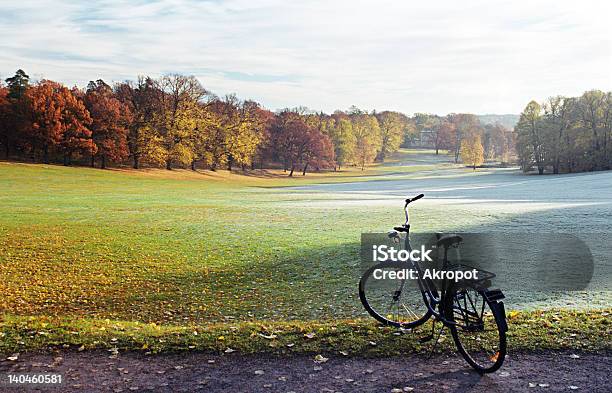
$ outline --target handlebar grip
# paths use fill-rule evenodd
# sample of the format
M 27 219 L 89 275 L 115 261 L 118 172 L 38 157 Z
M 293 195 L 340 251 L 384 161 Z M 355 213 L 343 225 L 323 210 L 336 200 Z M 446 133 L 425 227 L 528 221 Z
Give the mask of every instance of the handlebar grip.
M 424 194 L 420 194 L 414 197 L 415 198 L 410 198 L 406 199 L 406 204 L 408 204 L 424 197 Z

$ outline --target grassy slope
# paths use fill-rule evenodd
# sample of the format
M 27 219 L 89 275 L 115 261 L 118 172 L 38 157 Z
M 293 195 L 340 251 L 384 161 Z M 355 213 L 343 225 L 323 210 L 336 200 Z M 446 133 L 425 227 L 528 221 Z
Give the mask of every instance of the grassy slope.
M 364 315 L 355 292 L 359 275 L 357 244 L 361 231 L 383 229 L 394 223 L 391 219 L 381 222 L 380 217 L 397 217 L 386 206 L 369 210 L 308 207 L 308 201 L 327 199 L 327 195 L 285 191 L 268 187 L 323 181 L 346 181 L 356 176 L 369 175 L 368 179 L 376 179 L 390 172 L 398 173 L 397 167 L 375 167 L 362 174 L 356 171 L 294 179 L 281 178 L 274 173 L 262 178 L 222 174 L 194 174 L 187 171 L 104 171 L 82 168 L 0 163 L 0 284 L 4 339 L 1 348 L 6 351 L 64 342 L 108 346 L 115 334 L 128 347 L 154 346 L 158 349 L 180 347 L 174 340 L 187 344 L 180 331 L 187 332 L 194 327 L 211 330 L 210 338 L 241 320 L 236 332 L 252 332 L 263 321 L 296 321 L 286 326 L 291 332 L 313 324 L 323 323 L 318 328 L 354 332 L 346 336 L 337 334 L 335 340 L 364 340 L 364 335 L 350 327 L 352 323 L 363 324 L 377 331 L 370 322 L 349 322 Z M 220 340 L 203 339 L 186 347 L 217 348 Z M 405 173 L 425 169 L 420 166 L 399 168 Z M 116 325 L 118 329 L 103 330 L 106 319 Z M 161 343 L 155 340 L 156 331 L 168 337 Z M 128 335 L 134 325 L 140 334 Z M 247 351 L 250 345 L 234 344 Z

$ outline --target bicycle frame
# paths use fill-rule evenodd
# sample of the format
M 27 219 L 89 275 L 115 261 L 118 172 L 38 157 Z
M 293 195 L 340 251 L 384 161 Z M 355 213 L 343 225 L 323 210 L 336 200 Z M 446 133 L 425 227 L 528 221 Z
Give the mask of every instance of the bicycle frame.
M 441 312 L 435 309 L 444 301 L 447 294 L 447 291 L 443 289 L 440 295 L 431 282 L 423 278 L 423 270 L 418 262 L 410 260 L 411 265 L 418 272 L 417 282 L 426 306 L 435 318 L 448 326 L 451 325 L 456 325 L 456 321 L 451 321 L 444 317 Z M 408 203 L 405 206 L 405 213 L 406 221 L 404 225 L 406 235 L 404 241 L 404 246 L 407 251 L 412 251 L 410 240 L 410 231 Z M 444 256 L 443 267 L 446 268 L 448 261 L 447 259 L 448 247 L 445 247 Z M 404 279 L 401 283 L 399 290 L 402 291 L 406 280 Z

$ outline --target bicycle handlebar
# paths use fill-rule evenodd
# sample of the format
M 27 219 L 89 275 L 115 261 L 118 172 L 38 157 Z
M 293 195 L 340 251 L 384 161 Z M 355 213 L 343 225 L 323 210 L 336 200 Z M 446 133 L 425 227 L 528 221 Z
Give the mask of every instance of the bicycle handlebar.
M 424 197 L 424 194 L 419 194 L 413 198 L 409 198 L 405 200 L 406 205 L 408 205 L 408 204 Z
M 420 194 L 416 196 L 415 197 L 406 199 L 405 202 L 404 210 L 406 219 L 405 223 L 403 227 L 406 229 L 405 232 L 408 232 L 409 227 L 410 229 L 409 220 L 408 205 L 412 202 L 413 202 L 424 197 L 424 194 Z

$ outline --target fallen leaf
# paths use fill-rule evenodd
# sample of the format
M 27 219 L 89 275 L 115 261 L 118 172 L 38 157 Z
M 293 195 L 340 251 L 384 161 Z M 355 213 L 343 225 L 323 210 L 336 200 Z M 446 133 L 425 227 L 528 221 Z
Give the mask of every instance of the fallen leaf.
M 328 361 L 329 359 L 319 354 L 315 356 L 314 361 L 317 363 L 324 363 Z
M 12 361 L 17 361 L 19 357 L 19 353 L 15 353 L 10 356 L 6 358 L 7 360 Z

